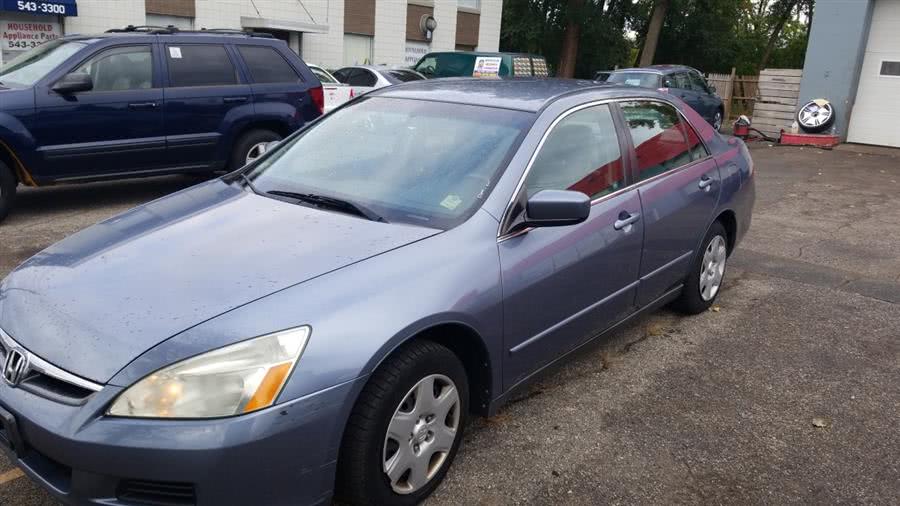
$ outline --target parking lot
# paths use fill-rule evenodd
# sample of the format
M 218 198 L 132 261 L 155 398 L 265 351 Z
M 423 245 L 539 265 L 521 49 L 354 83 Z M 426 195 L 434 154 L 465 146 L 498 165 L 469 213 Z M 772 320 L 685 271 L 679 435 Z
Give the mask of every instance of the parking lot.
M 900 190 L 900 158 L 894 155 L 762 146 L 752 147 L 757 173 L 757 201 L 752 229 L 731 260 L 723 294 L 711 311 L 689 319 L 664 310 L 643 318 L 540 379 L 491 419 L 478 419 L 468 428 L 462 452 L 430 504 L 578 503 L 583 504 L 734 503 L 814 503 L 897 504 L 900 500 Z M 0 276 L 54 241 L 125 209 L 196 183 L 196 179 L 178 176 L 148 180 L 22 190 L 14 213 L 0 225 Z M 7 462 L 0 460 L 0 505 L 49 505 L 55 503 Z

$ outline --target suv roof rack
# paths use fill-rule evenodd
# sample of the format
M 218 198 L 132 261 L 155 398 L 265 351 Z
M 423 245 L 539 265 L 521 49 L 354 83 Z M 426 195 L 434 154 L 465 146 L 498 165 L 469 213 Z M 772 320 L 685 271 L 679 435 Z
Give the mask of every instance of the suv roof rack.
M 167 27 L 148 25 L 127 25 L 126 27 L 106 30 L 106 33 L 141 33 L 165 35 L 182 34 L 202 34 L 225 35 L 239 35 L 258 38 L 275 38 L 272 34 L 261 32 L 253 32 L 244 30 L 224 28 L 202 28 L 199 30 L 182 30 L 172 25 L 165 26 Z

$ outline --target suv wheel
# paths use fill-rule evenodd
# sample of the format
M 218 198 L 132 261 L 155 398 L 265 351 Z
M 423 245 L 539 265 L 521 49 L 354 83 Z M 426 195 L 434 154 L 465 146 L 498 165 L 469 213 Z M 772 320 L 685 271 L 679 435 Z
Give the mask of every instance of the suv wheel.
M 229 166 L 230 170 L 236 170 L 254 161 L 265 153 L 267 148 L 268 143 L 282 140 L 282 136 L 275 132 L 263 129 L 258 129 L 247 132 L 241 136 L 235 146 Z
M 352 504 L 417 505 L 435 490 L 446 474 L 460 445 L 468 407 L 468 383 L 464 367 L 452 350 L 431 341 L 419 340 L 405 345 L 387 360 L 372 376 L 355 404 L 346 428 L 339 457 L 336 495 L 341 500 Z
M 15 199 L 17 185 L 18 183 L 13 171 L 4 163 L 0 161 L 0 221 L 2 221 L 7 215 L 12 206 Z
M 681 296 L 674 303 L 675 308 L 687 314 L 698 314 L 706 310 L 713 304 L 721 290 L 725 274 L 728 252 L 727 248 L 728 240 L 727 232 L 720 222 L 716 221 L 710 228 L 702 244 L 702 248 L 697 254 L 684 285 Z

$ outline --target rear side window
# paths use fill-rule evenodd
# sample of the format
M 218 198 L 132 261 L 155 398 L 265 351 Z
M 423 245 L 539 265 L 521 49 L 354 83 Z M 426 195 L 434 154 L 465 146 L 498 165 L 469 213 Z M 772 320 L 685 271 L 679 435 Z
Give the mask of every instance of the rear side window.
M 575 112 L 562 119 L 551 131 L 535 160 L 526 179 L 525 187 L 528 196 L 546 189 L 579 191 L 595 199 L 624 187 L 625 178 L 618 138 L 608 105 L 599 105 Z
M 239 51 L 250 72 L 252 80 L 256 83 L 292 83 L 299 81 L 299 76 L 286 60 L 273 48 L 264 46 L 238 46 Z
M 695 72 L 691 72 L 687 75 L 689 75 L 690 83 L 693 90 L 703 93 L 708 93 L 709 91 L 706 83 L 703 77 L 699 74 Z
M 369 71 L 364 69 L 352 69 L 347 78 L 346 83 L 352 86 L 371 87 L 375 86 L 377 79 L 375 75 Z
M 637 156 L 638 166 L 637 182 L 642 181 L 706 156 L 705 148 L 690 126 L 686 124 L 675 108 L 662 102 L 638 101 L 620 104 L 628 127 Z
M 238 80 L 236 70 L 223 45 L 167 45 L 165 56 L 168 64 L 170 87 L 188 87 L 230 85 L 237 84 Z

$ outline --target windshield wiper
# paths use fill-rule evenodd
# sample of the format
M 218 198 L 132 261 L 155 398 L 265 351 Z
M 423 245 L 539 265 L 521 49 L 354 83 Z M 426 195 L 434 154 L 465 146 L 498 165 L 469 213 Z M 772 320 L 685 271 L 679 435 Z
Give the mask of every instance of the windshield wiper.
M 285 197 L 308 203 L 318 207 L 327 208 L 351 213 L 376 222 L 389 223 L 384 218 L 368 208 L 360 204 L 334 197 L 320 195 L 308 193 L 304 193 L 276 190 L 265 192 L 271 195 Z

